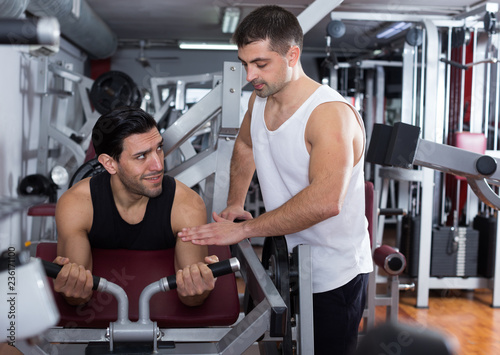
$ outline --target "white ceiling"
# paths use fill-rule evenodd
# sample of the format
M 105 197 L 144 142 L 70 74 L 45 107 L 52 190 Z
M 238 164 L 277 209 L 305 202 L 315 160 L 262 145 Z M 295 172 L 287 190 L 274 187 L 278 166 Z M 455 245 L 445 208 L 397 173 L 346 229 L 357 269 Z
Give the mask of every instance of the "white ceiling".
M 243 17 L 258 6 L 275 3 L 261 0 L 247 0 L 242 2 L 233 0 L 87 0 L 87 2 L 117 35 L 121 44 L 137 45 L 139 39 L 146 40 L 149 45 L 176 45 L 180 40 L 229 41 L 231 36 L 221 32 L 221 15 L 224 8 L 230 6 L 240 7 Z M 345 20 L 346 34 L 340 39 L 335 39 L 333 45 L 338 47 L 347 46 L 354 52 L 361 54 L 379 44 L 373 35 L 382 28 L 387 14 L 402 13 L 417 15 L 421 14 L 446 15 L 452 16 L 466 11 L 471 7 L 482 2 L 471 0 L 344 0 L 335 10 L 335 12 L 373 12 L 373 21 L 366 21 Z M 306 50 L 324 51 L 326 44 L 326 28 L 331 19 L 327 12 L 305 36 L 304 46 Z M 283 0 L 278 4 L 298 15 L 315 0 Z

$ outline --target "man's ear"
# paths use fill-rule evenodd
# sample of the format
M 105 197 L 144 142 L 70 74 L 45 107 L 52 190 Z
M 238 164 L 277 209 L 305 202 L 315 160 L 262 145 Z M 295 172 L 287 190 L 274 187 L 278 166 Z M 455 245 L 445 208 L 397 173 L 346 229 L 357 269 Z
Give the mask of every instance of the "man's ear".
M 98 160 L 107 171 L 110 175 L 116 174 L 117 170 L 116 165 L 116 161 L 112 157 L 107 154 L 103 154 L 98 155 Z
M 289 50 L 287 54 L 289 65 L 290 67 L 294 67 L 298 62 L 300 58 L 300 49 L 297 45 L 293 45 Z

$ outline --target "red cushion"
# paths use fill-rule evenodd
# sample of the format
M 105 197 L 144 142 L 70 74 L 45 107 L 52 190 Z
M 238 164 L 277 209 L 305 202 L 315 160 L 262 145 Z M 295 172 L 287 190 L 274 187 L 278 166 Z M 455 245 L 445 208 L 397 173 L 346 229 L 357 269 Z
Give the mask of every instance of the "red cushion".
M 128 295 L 129 303 L 129 319 L 135 322 L 138 318 L 138 302 L 140 294 L 145 287 L 150 284 L 175 273 L 173 262 L 174 249 L 152 251 L 93 249 L 93 273 L 123 287 Z M 158 326 L 167 328 L 184 327 L 225 326 L 233 324 L 238 318 L 240 308 L 235 278 L 234 274 L 218 277 L 215 288 L 202 305 L 197 307 L 188 307 L 181 303 L 175 290 L 155 294 L 150 300 L 150 311 L 151 319 L 158 322 Z M 95 292 L 90 302 L 85 305 L 76 307 L 68 305 L 61 295 L 54 292 L 55 299 L 61 314 L 60 326 L 71 327 L 106 328 L 113 321 L 117 320 L 117 303 L 114 297 L 108 293 Z M 57 243 L 42 243 L 37 246 L 37 257 L 50 261 L 55 260 Z M 229 259 L 231 255 L 228 247 L 222 247 L 210 246 L 209 255 L 215 254 L 222 260 Z M 52 279 L 48 280 L 52 287 Z
M 465 150 L 484 155 L 486 150 L 486 138 L 484 134 L 480 133 L 473 133 L 465 131 L 466 132 L 456 132 L 454 135 L 454 146 Z M 466 180 L 466 178 L 462 176 L 454 176 L 460 180 Z
M 56 204 L 57 203 L 43 203 L 43 204 L 32 206 L 28 209 L 28 216 L 55 216 Z

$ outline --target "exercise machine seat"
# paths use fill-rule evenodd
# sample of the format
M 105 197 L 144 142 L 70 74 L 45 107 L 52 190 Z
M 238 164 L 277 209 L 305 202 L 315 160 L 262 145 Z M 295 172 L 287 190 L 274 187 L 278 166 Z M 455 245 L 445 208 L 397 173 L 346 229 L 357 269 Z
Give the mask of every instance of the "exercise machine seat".
M 98 249 L 94 248 L 92 252 L 93 262 L 93 273 L 122 287 L 128 295 L 129 303 L 129 317 L 131 321 L 137 321 L 139 312 L 138 301 L 142 290 L 148 285 L 159 280 L 164 277 L 175 274 L 174 265 L 174 249 L 158 250 L 151 251 Z M 232 325 L 238 318 L 240 307 L 236 283 L 234 273 L 216 278 L 216 287 L 202 305 L 195 307 L 189 307 L 181 303 L 175 290 L 154 294 L 150 302 L 150 316 L 152 321 L 156 321 L 159 327 L 171 328 L 217 326 L 225 326 Z M 112 295 L 95 291 L 92 298 L 87 304 L 79 306 L 70 306 L 59 293 L 53 291 L 56 303 L 61 314 L 59 325 L 65 327 L 107 328 L 109 323 L 117 320 L 117 301 Z M 37 247 L 36 256 L 51 262 L 55 259 L 57 252 L 57 243 L 40 243 Z M 217 255 L 221 261 L 231 257 L 229 247 L 209 246 L 209 255 Z M 49 282 L 53 289 L 52 278 Z
M 473 133 L 466 131 L 461 132 L 455 132 L 453 138 L 453 145 L 458 148 L 484 155 L 486 151 L 486 136 L 482 133 Z M 459 180 L 465 181 L 467 177 L 455 175 L 455 178 Z
M 30 207 L 27 212 L 28 216 L 43 216 L 41 217 L 50 216 L 55 216 L 56 203 L 41 203 L 43 204 L 35 205 Z
M 44 217 L 51 216 L 55 216 L 56 202 L 52 203 L 44 203 L 32 206 L 28 210 L 27 216 L 31 216 Z M 91 142 L 88 148 L 84 161 L 85 163 L 93 159 L 96 155 L 93 144 Z

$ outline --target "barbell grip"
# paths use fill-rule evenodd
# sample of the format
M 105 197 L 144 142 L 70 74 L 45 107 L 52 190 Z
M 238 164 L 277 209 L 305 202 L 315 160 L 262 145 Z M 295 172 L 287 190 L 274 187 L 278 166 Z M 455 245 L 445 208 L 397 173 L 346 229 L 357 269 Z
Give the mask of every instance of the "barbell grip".
M 228 259 L 215 263 L 206 265 L 212 270 L 214 277 L 217 277 L 232 273 L 240 270 L 240 265 L 239 260 L 235 257 Z M 164 286 L 166 291 L 176 289 L 177 287 L 176 279 L 176 275 L 171 275 L 164 278 Z
M 55 279 L 62 268 L 63 266 L 54 263 L 41 259 L 39 260 L 41 260 L 47 276 Z M 97 290 L 98 287 L 101 279 L 99 276 L 92 275 L 93 281 L 93 285 L 92 290 Z

